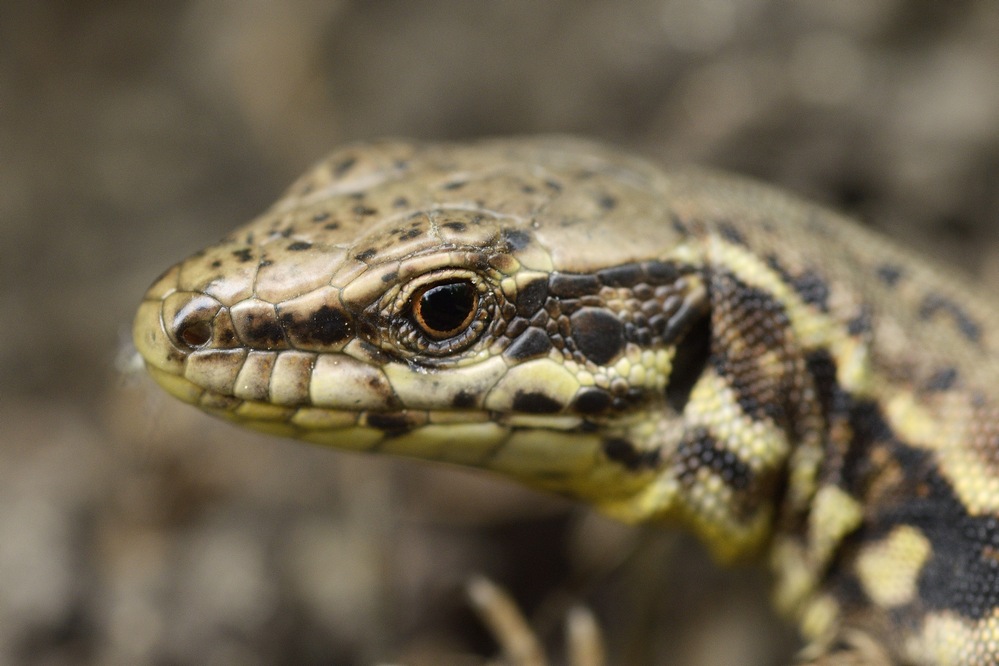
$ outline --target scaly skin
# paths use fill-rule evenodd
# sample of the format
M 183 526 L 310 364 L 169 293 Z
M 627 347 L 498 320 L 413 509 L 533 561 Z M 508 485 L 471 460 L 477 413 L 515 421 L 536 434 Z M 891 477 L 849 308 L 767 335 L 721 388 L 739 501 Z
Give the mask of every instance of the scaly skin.
M 810 643 L 802 658 L 814 663 L 992 664 L 999 658 L 999 418 L 991 390 L 999 380 L 999 315 L 974 288 L 833 214 L 759 185 L 704 172 L 670 172 L 606 148 L 568 139 L 540 138 L 449 145 L 385 142 L 345 147 L 312 170 L 263 216 L 167 271 L 149 290 L 135 320 L 134 340 L 156 380 L 172 394 L 207 411 L 267 432 L 348 449 L 392 453 L 487 468 L 537 487 L 579 498 L 624 521 L 668 521 L 694 530 L 722 561 L 751 557 L 767 561 L 775 576 L 775 603 L 798 624 Z

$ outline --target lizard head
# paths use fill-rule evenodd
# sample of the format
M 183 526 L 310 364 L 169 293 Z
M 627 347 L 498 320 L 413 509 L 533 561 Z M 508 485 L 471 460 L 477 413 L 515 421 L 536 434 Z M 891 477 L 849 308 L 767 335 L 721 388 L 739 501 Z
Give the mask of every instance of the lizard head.
M 538 486 L 609 503 L 608 488 L 626 494 L 649 482 L 658 463 L 657 432 L 675 426 L 648 415 L 682 411 L 684 395 L 707 356 L 707 291 L 686 228 L 658 192 L 658 169 L 580 141 L 551 140 L 485 142 L 469 146 L 431 146 L 402 142 L 384 142 L 344 148 L 314 168 L 262 217 L 166 271 L 148 291 L 135 319 L 134 340 L 153 376 L 170 393 L 209 412 L 264 431 L 348 449 L 387 452 L 489 468 Z

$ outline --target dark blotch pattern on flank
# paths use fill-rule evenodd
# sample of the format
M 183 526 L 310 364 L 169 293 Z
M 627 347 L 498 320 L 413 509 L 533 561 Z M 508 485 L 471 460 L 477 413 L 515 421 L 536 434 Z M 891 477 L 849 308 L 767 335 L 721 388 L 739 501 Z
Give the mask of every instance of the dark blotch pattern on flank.
M 626 469 L 636 472 L 647 470 L 654 470 L 659 467 L 661 460 L 661 453 L 659 449 L 640 451 L 631 441 L 621 438 L 608 438 L 601 443 L 603 451 L 607 458 L 623 465 Z
M 691 485 L 696 484 L 698 471 L 705 468 L 710 470 L 732 488 L 740 491 L 748 489 L 754 480 L 754 473 L 747 463 L 734 452 L 724 448 L 704 428 L 696 428 L 684 434 L 674 455 L 678 479 L 683 483 Z
M 514 396 L 512 404 L 513 411 L 536 414 L 547 414 L 559 412 L 562 408 L 562 404 L 546 394 L 539 392 L 534 392 L 518 391 Z
M 577 349 L 590 361 L 598 365 L 606 365 L 614 359 L 622 352 L 625 343 L 623 323 L 609 311 L 600 308 L 584 307 L 571 315 L 570 322 L 572 339 Z

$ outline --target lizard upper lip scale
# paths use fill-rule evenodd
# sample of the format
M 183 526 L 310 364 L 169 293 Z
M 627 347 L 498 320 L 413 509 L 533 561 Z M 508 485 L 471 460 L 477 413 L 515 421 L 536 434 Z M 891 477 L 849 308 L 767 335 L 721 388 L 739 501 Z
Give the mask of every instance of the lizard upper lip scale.
M 720 560 L 759 558 L 774 572 L 776 603 L 809 641 L 801 657 L 808 663 L 849 663 L 992 664 L 999 660 L 999 416 L 991 391 L 999 378 L 999 314 L 975 288 L 841 217 L 762 185 L 697 170 L 672 172 L 607 147 L 574 139 L 538 137 L 453 144 L 383 141 L 344 147 L 307 172 L 267 213 L 167 271 L 150 287 L 135 317 L 134 339 L 156 381 L 177 397 L 242 425 L 341 448 L 392 453 L 487 468 L 536 487 L 578 498 L 623 521 L 668 521 L 696 532 Z

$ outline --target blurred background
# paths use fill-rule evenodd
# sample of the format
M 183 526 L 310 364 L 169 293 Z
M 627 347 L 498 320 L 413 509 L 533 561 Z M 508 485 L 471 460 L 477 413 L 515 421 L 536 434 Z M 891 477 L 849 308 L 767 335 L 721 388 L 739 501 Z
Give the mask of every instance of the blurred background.
M 850 213 L 907 244 L 932 253 L 995 288 L 999 271 L 999 3 L 983 0 L 577 0 L 466 2 L 459 0 L 189 0 L 184 2 L 5 0 L 0 8 L 0 412 L 0 664 L 481 664 L 497 649 L 464 600 L 463 585 L 472 573 L 485 573 L 514 595 L 557 658 L 566 608 L 583 602 L 597 612 L 615 664 L 785 664 L 797 641 L 768 608 L 766 575 L 754 569 L 718 571 L 692 540 L 662 531 L 624 528 L 577 507 L 465 470 L 332 452 L 235 430 L 168 399 L 128 363 L 127 344 L 131 315 L 145 288 L 163 269 L 263 210 L 308 165 L 342 142 L 387 135 L 450 139 L 510 133 L 564 132 L 604 139 L 668 163 L 693 162 L 731 169 L 773 182 Z

